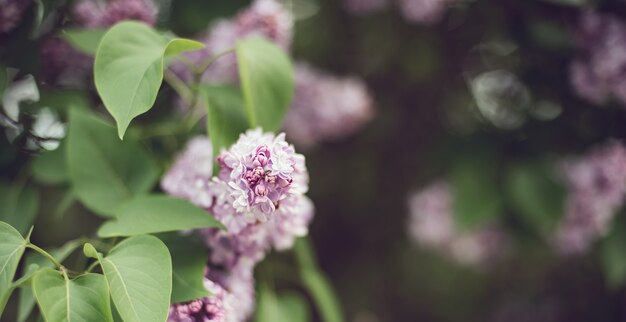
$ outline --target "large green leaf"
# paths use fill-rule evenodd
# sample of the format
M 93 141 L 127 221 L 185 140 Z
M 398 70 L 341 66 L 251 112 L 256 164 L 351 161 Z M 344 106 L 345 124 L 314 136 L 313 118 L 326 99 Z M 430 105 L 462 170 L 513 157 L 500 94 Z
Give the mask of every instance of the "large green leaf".
M 37 190 L 29 186 L 24 187 L 15 185 L 9 185 L 0 181 L 0 220 L 7 222 L 22 234 L 26 234 L 36 216 L 39 204 L 39 197 L 37 193 Z
M 60 184 L 65 182 L 68 180 L 68 176 L 66 162 L 66 144 L 64 139 L 56 150 L 46 151 L 36 158 L 33 163 L 33 174 L 36 180 L 45 184 Z
M 159 176 L 157 164 L 144 149 L 137 143 L 131 140 L 121 141 L 116 138 L 114 128 L 100 119 L 81 110 L 75 109 L 70 112 L 70 123 L 67 146 L 68 171 L 72 185 L 78 199 L 89 208 L 100 215 L 111 216 L 117 206 L 137 195 L 148 192 L 154 185 Z
M 260 37 L 252 37 L 238 41 L 236 49 L 241 86 L 251 127 L 261 126 L 264 130 L 274 132 L 280 129 L 291 102 L 294 91 L 294 79 L 292 65 L 286 53 L 274 44 Z
M 616 290 L 624 286 L 626 282 L 626 220 L 623 219 L 623 213 L 622 216 L 618 217 L 610 234 L 607 239 L 603 241 L 601 249 L 601 257 L 605 275 L 605 279 L 609 287 Z
M 99 229 L 98 234 L 101 237 L 128 236 L 162 232 L 174 231 L 197 228 L 205 228 L 216 227 L 223 228 L 223 225 L 204 210 L 192 204 L 188 201 L 164 195 L 148 195 L 146 196 L 140 196 L 120 205 L 114 213 L 114 219 L 107 222 Z
M 309 321 L 309 312 L 307 302 L 301 297 L 294 293 L 286 293 L 277 296 L 266 283 L 262 283 L 259 287 L 258 302 L 258 306 L 255 317 L 255 322 L 305 322 Z
M 243 100 L 238 90 L 228 86 L 206 86 L 202 88 L 203 92 L 206 96 L 208 110 L 207 115 L 207 130 L 212 143 L 214 153 L 219 153 L 222 148 L 228 148 L 238 139 L 239 135 L 248 129 L 248 122 L 246 118 L 246 113 Z
M 26 321 L 32 310 L 35 304 L 35 299 L 31 285 L 30 278 L 41 268 L 47 267 L 51 268 L 55 265 L 39 253 L 28 253 L 25 257 L 23 264 L 25 269 L 21 279 L 25 280 L 24 284 L 20 286 L 18 306 L 18 322 Z M 48 250 L 48 253 L 52 255 L 55 259 L 62 263 L 67 257 L 83 244 L 82 240 L 76 239 L 66 243 L 61 247 Z
M 70 281 L 67 275 L 53 269 L 47 268 L 37 273 L 33 279 L 32 286 L 41 311 L 46 321 L 52 322 L 63 321 L 97 321 L 112 322 L 111 310 L 107 284 L 104 276 L 97 274 L 84 274 Z
M 62 36 L 65 39 L 76 49 L 81 52 L 90 55 L 95 55 L 101 40 L 105 33 L 105 30 L 99 29 L 70 29 L 63 31 Z
M 510 170 L 507 182 L 507 186 L 510 200 L 523 221 L 533 229 L 545 236 L 550 235 L 559 221 L 564 211 L 564 199 L 566 195 L 566 189 L 553 178 L 554 169 L 538 164 L 527 164 L 529 165 L 517 166 Z
M 177 233 L 160 234 L 159 237 L 167 246 L 171 255 L 173 268 L 173 286 L 172 290 L 171 303 L 177 303 L 190 301 L 199 298 L 210 296 L 209 291 L 204 287 L 203 278 L 206 264 L 208 260 L 208 252 L 202 242 L 193 236 L 184 236 Z
M 163 79 L 164 57 L 180 54 L 181 52 L 200 49 L 204 47 L 202 43 L 185 39 L 177 39 L 169 40 L 145 24 L 137 22 L 125 21 L 114 26 L 103 36 L 96 54 L 94 66 L 94 74 L 96 87 L 105 106 L 117 122 L 119 138 L 123 138 L 125 132 L 132 119 L 150 109 L 154 103 Z
M 27 242 L 17 230 L 7 223 L 0 221 L 0 317 L 11 294 L 13 289 L 12 285 L 19 261 L 24 252 Z
M 492 161 L 489 158 L 480 156 L 473 156 L 468 158 L 460 159 L 458 164 L 455 165 L 450 173 L 449 179 L 452 185 L 453 205 L 456 222 L 461 229 L 469 229 L 492 221 L 500 215 L 503 209 L 503 205 L 500 193 L 498 189 Z
M 121 317 L 127 322 L 154 321 L 163 321 L 167 319 L 172 287 L 172 263 L 168 249 L 158 238 L 148 235 L 142 235 L 129 238 L 116 245 L 104 259 L 90 244 L 86 244 L 84 250 L 86 256 L 98 259 L 108 283 L 112 299 Z

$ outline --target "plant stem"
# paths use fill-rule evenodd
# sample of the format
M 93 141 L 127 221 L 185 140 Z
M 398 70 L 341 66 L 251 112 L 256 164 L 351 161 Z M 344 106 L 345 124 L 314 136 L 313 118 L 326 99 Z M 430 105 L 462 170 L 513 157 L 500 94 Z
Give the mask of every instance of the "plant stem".
M 96 259 L 91 265 L 87 268 L 85 272 L 88 273 L 90 273 L 99 263 L 100 262 Z
M 32 249 L 38 252 L 42 255 L 47 258 L 53 263 L 54 263 L 57 268 L 61 268 L 62 266 L 60 262 L 59 262 L 52 256 L 47 252 L 39 247 L 29 242 L 26 246 L 27 247 Z
M 203 63 L 194 70 L 194 74 L 197 76 L 201 76 L 209 67 L 210 65 L 218 59 L 226 55 L 235 51 L 235 48 L 230 48 L 228 49 L 218 53 L 217 54 L 210 57 Z
M 194 94 L 192 90 L 185 84 L 185 82 L 172 72 L 167 69 L 164 74 L 164 79 L 179 95 L 186 103 L 192 105 L 194 98 Z

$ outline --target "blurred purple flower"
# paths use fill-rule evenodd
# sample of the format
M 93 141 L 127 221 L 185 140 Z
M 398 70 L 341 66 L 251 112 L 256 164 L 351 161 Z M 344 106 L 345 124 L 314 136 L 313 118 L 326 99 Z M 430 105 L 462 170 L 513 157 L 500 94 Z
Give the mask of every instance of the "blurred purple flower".
M 356 15 L 366 15 L 381 11 L 387 7 L 388 7 L 390 0 L 343 0 L 343 5 L 346 10 L 350 13 Z
M 141 21 L 152 26 L 156 23 L 157 9 L 152 0 L 110 0 L 105 3 L 95 1 L 83 0 L 76 5 L 73 9 L 73 13 L 78 25 L 87 28 L 102 28 L 109 27 L 119 22 L 126 20 L 132 20 Z
M 169 310 L 168 322 L 227 322 L 234 321 L 230 318 L 230 314 L 234 313 L 230 305 L 231 296 L 224 288 L 208 279 L 204 278 L 204 287 L 211 293 L 211 296 L 194 300 L 187 302 L 172 305 Z
M 399 8 L 402 15 L 407 21 L 419 24 L 434 24 L 440 20 L 451 1 L 452 0 L 398 0 Z
M 291 45 L 293 28 L 293 16 L 277 0 L 255 0 L 249 8 L 243 10 L 230 20 L 220 20 L 213 24 L 206 34 L 199 39 L 206 44 L 205 49 L 185 54 L 189 61 L 198 66 L 212 57 L 235 47 L 237 40 L 254 35 L 263 37 L 275 43 L 288 52 Z M 236 58 L 234 53 L 229 53 L 212 63 L 202 76 L 202 82 L 232 83 L 238 80 Z M 180 77 L 187 81 L 191 80 L 192 74 L 183 63 L 174 63 L 171 68 Z
M 40 59 L 42 75 L 46 82 L 74 87 L 81 87 L 86 83 L 90 83 L 89 76 L 89 72 L 93 64 L 93 58 L 76 50 L 66 41 L 60 37 L 52 36 L 42 42 L 40 50 Z
M 501 229 L 493 224 L 467 231 L 460 231 L 455 224 L 452 206 L 453 202 L 451 189 L 448 183 L 444 181 L 438 181 L 410 196 L 408 201 L 410 213 L 409 224 L 409 235 L 414 242 L 422 246 L 439 252 L 461 263 L 474 266 L 482 266 L 502 254 L 506 237 Z
M 9 32 L 15 28 L 20 22 L 24 13 L 28 7 L 31 1 L 25 0 L 0 0 L 0 33 L 5 33 Z
M 607 144 L 594 149 L 588 154 L 578 159 L 570 160 L 564 163 L 563 170 L 569 189 L 569 193 L 566 203 L 566 213 L 556 232 L 556 246 L 562 254 L 576 254 L 586 252 L 593 242 L 607 233 L 611 222 L 619 208 L 623 205 L 626 194 L 626 150 L 620 142 L 611 142 Z
M 296 143 L 304 147 L 310 147 L 322 141 L 329 141 L 336 140 L 354 133 L 366 122 L 372 118 L 374 112 L 372 107 L 373 103 L 365 84 L 359 78 L 337 78 L 303 63 L 298 63 L 295 67 L 295 94 L 292 105 L 286 118 L 284 128 L 289 137 Z
M 578 55 L 570 66 L 570 82 L 578 95 L 595 104 L 604 104 L 609 98 L 614 97 L 626 107 L 626 74 L 624 70 L 626 66 L 626 24 L 617 17 L 607 14 L 600 14 L 588 11 L 582 14 L 577 31 L 573 38 L 578 48 Z

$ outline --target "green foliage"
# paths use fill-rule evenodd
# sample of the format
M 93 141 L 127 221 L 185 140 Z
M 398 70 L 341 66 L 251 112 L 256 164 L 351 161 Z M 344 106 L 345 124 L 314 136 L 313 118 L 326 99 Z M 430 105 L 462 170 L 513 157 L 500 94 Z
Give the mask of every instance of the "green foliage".
M 99 229 L 98 234 L 101 237 L 129 236 L 152 233 L 164 232 L 198 228 L 223 228 L 223 225 L 204 210 L 192 204 L 188 201 L 164 195 L 150 195 L 146 196 L 140 196 L 130 200 L 120 205 L 114 213 L 114 219 L 107 222 Z
M 540 164 L 528 164 L 514 167 L 510 171 L 507 180 L 507 188 L 510 200 L 514 207 L 521 216 L 522 220 L 533 229 L 546 237 L 553 232 L 564 211 L 564 201 L 566 194 L 565 187 L 554 178 L 550 167 Z
M 137 195 L 148 192 L 154 185 L 159 175 L 156 163 L 150 156 L 138 143 L 131 140 L 121 141 L 115 138 L 115 129 L 101 119 L 75 108 L 70 114 L 70 122 L 67 146 L 67 160 L 70 179 L 77 198 L 89 208 L 98 214 L 105 216 L 109 216 L 113 214 L 117 206 Z
M 37 181 L 46 184 L 51 184 L 51 185 L 64 183 L 68 181 L 68 172 L 66 162 L 66 141 L 62 141 L 59 147 L 55 150 L 43 152 L 33 163 L 33 175 Z
M 167 318 L 172 286 L 172 262 L 167 248 L 158 238 L 148 235 L 141 235 L 128 238 L 117 245 L 104 257 L 89 244 L 85 245 L 84 252 L 87 257 L 97 258 L 106 278 L 114 304 L 121 317 L 127 322 L 154 321 L 165 321 Z
M 33 187 L 27 186 L 22 186 L 15 184 L 11 186 L 3 182 L 0 182 L 0 220 L 4 221 L 11 225 L 22 234 L 26 234 L 36 216 L 39 205 L 39 197 L 37 191 Z
M 177 303 L 189 301 L 199 298 L 210 296 L 210 294 L 204 286 L 203 279 L 205 267 L 208 260 L 208 252 L 202 242 L 192 236 L 184 236 L 174 233 L 160 235 L 159 238 L 165 243 L 168 248 L 172 258 L 173 274 L 171 303 Z
M 294 293 L 288 293 L 277 296 L 266 283 L 262 283 L 259 287 L 258 302 L 257 306 L 258 306 L 255 318 L 255 322 L 305 322 L 309 321 L 309 315 L 308 306 L 305 300 L 300 296 Z
M 240 133 L 245 132 L 248 128 L 248 124 L 243 100 L 238 90 L 228 86 L 206 86 L 201 88 L 206 98 L 208 110 L 207 115 L 207 126 L 209 137 L 212 143 L 214 153 L 218 154 L 222 148 L 229 148 L 238 138 Z
M 132 119 L 146 112 L 153 106 L 163 79 L 164 57 L 177 55 L 185 51 L 200 49 L 204 47 L 202 43 L 185 39 L 177 39 L 169 40 L 143 23 L 126 21 L 115 25 L 103 36 L 96 54 L 94 69 L 95 84 L 105 106 L 117 122 L 119 136 L 121 140 Z
M 450 173 L 449 179 L 452 185 L 453 205 L 457 223 L 461 229 L 468 229 L 488 222 L 499 216 L 503 210 L 503 205 L 495 177 L 492 160 L 484 159 L 481 157 L 471 157 L 473 158 L 464 159 L 454 166 Z
M 626 284 L 626 221 L 621 218 L 619 218 L 616 222 L 611 233 L 603 242 L 601 246 L 601 257 L 606 281 L 609 287 L 616 290 L 622 287 Z
M 53 269 L 47 268 L 37 273 L 33 280 L 33 289 L 41 311 L 46 321 L 54 322 L 57 321 L 96 321 L 113 322 L 112 318 L 107 284 L 104 276 L 97 274 L 85 274 L 71 280 L 65 272 L 62 273 Z
M 62 37 L 66 40 L 76 49 L 81 52 L 92 56 L 96 54 L 99 45 L 101 40 L 105 33 L 105 30 L 97 29 L 70 29 L 66 30 L 62 33 Z
M 7 223 L 0 221 L 0 317 L 13 290 L 12 282 L 21 258 L 28 242 L 17 230 Z
M 278 46 L 258 37 L 251 37 L 237 42 L 236 49 L 240 80 L 245 104 L 251 127 L 261 126 L 265 131 L 275 132 L 280 129 L 291 102 L 294 91 L 294 79 L 292 65 L 287 55 Z

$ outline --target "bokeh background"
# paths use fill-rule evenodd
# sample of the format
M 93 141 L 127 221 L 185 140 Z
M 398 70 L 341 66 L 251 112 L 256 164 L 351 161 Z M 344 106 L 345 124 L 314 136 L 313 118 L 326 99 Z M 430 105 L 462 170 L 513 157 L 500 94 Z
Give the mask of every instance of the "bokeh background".
M 317 208 L 310 232 L 320 265 L 334 284 L 348 322 L 423 321 L 626 321 L 626 236 L 622 202 L 626 179 L 607 189 L 619 196 L 605 224 L 590 238 L 584 251 L 563 251 L 556 241 L 558 228 L 572 210 L 565 205 L 573 196 L 563 162 L 574 160 L 597 163 L 594 169 L 604 169 L 605 153 L 590 161 L 584 156 L 612 143 L 619 147 L 626 136 L 626 106 L 619 98 L 619 88 L 626 83 L 626 2 L 615 0 L 368 0 L 349 0 L 295 0 L 285 2 L 295 16 L 292 56 L 339 78 L 354 77 L 366 85 L 373 112 L 351 131 L 311 146 L 297 146 L 306 156 L 311 178 L 309 195 Z M 232 17 L 249 5 L 249 1 L 161 0 L 158 26 L 167 27 L 180 36 L 197 37 L 218 19 Z M 100 221 L 94 216 L 84 216 L 82 206 L 70 203 L 62 217 L 49 215 L 64 199 L 64 190 L 43 186 L 36 188 L 41 199 L 36 227 L 54 227 L 35 230 L 34 240 L 43 245 L 56 245 L 96 228 Z M 32 74 L 40 70 L 41 41 L 17 41 L 3 35 L 2 61 Z M 412 219 L 424 213 L 453 221 L 431 227 L 435 236 L 438 228 L 452 230 L 458 248 L 429 244 L 411 232 Z M 19 180 L 20 169 L 37 155 L 1 137 L 0 177 L 8 181 Z M 592 72 L 586 73 L 587 95 L 574 79 L 574 61 L 611 62 L 611 77 Z M 436 195 L 412 208 L 411 197 L 443 179 L 449 184 L 452 211 Z M 140 124 L 171 116 L 174 93 L 166 88 L 153 113 L 139 119 Z M 173 152 L 181 149 L 187 137 L 172 137 L 167 143 L 153 142 L 152 149 L 162 156 L 164 168 Z M 626 159 L 617 151 L 612 170 L 596 177 L 622 178 Z M 496 238 L 463 239 L 484 227 L 496 224 Z M 585 15 L 599 15 L 597 21 L 584 25 Z M 601 48 L 612 55 L 594 54 L 593 48 Z M 97 101 L 95 95 L 80 99 Z M 602 93 L 590 98 L 593 89 Z M 593 194 L 580 204 L 593 201 Z M 592 218 L 579 224 L 591 225 Z M 36 15 L 33 8 L 25 14 Z

